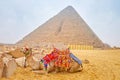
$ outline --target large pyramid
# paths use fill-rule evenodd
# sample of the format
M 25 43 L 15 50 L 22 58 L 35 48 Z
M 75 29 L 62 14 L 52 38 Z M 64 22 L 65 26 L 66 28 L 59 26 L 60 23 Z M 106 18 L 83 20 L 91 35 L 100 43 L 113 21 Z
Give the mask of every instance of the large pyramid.
M 101 48 L 105 45 L 103 43 L 95 34 L 86 23 L 81 17 L 75 10 L 72 6 L 68 6 L 55 16 L 53 17 L 45 23 L 37 28 L 37 29 L 32 32 L 26 36 L 16 44 L 31 44 L 44 42 L 49 43 L 58 43 L 56 42 L 60 43 L 69 44 L 73 45 L 71 44 L 85 45 L 89 45 L 93 46 L 97 48 Z

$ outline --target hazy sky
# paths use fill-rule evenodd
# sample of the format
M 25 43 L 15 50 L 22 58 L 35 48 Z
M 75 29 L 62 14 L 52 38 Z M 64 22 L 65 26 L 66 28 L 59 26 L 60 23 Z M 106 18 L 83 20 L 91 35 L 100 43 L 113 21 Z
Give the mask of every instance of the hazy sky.
M 0 0 L 0 43 L 15 43 L 31 32 L 39 26 L 44 23 L 52 17 L 58 13 L 63 9 L 69 5 L 73 6 L 75 9 L 79 14 L 86 22 L 90 27 L 96 34 L 104 43 L 107 43 L 112 46 L 119 46 L 120 48 L 120 0 Z

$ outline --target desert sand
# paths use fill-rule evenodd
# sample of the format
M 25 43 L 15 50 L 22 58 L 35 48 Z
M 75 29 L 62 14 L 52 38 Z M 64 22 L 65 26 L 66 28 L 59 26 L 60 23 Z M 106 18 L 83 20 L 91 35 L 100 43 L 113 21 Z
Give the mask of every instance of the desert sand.
M 83 71 L 74 73 L 70 73 L 64 72 L 57 73 L 41 74 L 33 73 L 30 68 L 23 69 L 23 68 L 18 67 L 15 73 L 9 78 L 4 78 L 0 79 L 1 80 L 120 80 L 120 50 L 78 50 L 80 51 L 76 50 L 70 51 L 73 53 L 79 58 L 83 61 Z M 89 61 L 89 63 L 85 64 L 84 61 L 85 59 Z

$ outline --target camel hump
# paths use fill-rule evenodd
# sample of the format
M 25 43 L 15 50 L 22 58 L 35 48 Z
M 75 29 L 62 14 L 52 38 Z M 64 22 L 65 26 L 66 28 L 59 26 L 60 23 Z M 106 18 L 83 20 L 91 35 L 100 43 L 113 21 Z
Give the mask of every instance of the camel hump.
M 79 64 L 82 64 L 82 61 L 76 57 L 73 53 L 70 53 L 70 57 Z

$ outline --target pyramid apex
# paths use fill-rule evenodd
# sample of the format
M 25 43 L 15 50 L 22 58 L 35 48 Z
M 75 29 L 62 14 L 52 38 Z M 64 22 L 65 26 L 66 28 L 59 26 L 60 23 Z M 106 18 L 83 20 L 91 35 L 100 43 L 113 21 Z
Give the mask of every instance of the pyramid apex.
M 66 9 L 71 9 L 76 10 L 71 6 L 70 5 L 65 8 Z
M 77 11 L 71 6 L 67 6 L 67 7 L 63 9 L 60 13 L 60 15 L 61 13 L 63 17 L 63 15 L 68 16 L 76 16 L 76 13 L 78 15 Z

